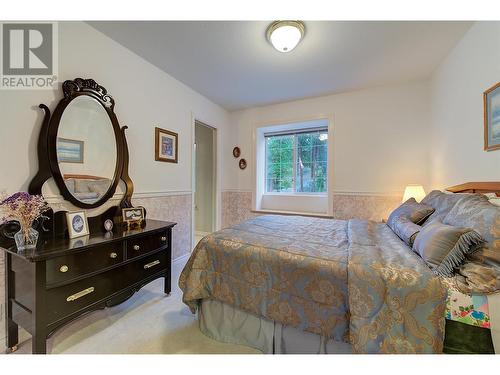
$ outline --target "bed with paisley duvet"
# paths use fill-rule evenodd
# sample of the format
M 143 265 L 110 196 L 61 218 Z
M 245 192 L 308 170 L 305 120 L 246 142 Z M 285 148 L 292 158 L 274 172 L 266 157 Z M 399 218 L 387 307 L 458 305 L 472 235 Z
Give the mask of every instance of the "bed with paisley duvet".
M 385 223 L 359 219 L 341 220 L 298 216 L 268 215 L 258 217 L 208 235 L 198 243 L 180 276 L 179 285 L 183 292 L 183 301 L 198 318 L 201 331 L 208 336 L 220 341 L 245 345 L 270 353 L 494 353 L 496 310 L 500 305 L 497 293 L 500 289 L 500 208 L 497 204 L 500 193 L 500 183 L 469 183 L 451 188 L 446 192 L 432 191 L 419 203 L 411 198 L 393 211 Z

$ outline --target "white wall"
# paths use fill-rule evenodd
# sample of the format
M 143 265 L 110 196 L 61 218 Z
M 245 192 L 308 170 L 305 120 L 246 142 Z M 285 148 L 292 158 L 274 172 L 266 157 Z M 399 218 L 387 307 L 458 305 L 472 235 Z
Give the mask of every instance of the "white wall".
M 224 155 L 229 158 L 233 146 L 238 145 L 242 148 L 242 156 L 248 160 L 249 167 L 241 172 L 236 161 L 227 163 L 227 171 L 223 178 L 223 187 L 227 190 L 251 191 L 255 183 L 253 178 L 251 164 L 255 161 L 251 143 L 255 128 L 266 125 L 319 118 L 331 118 L 333 123 L 333 164 L 329 170 L 333 175 L 333 192 L 339 193 L 343 192 L 401 194 L 406 184 L 415 183 L 428 185 L 429 120 L 428 83 L 410 83 L 404 85 L 371 89 L 302 100 L 239 111 L 230 114 L 230 125 L 234 127 L 225 146 Z
M 115 111 L 121 124 L 129 127 L 126 134 L 130 151 L 130 173 L 135 185 L 135 192 L 142 194 L 191 191 L 192 116 L 221 130 L 219 134 L 225 131 L 227 124 L 227 112 L 207 99 L 83 22 L 60 22 L 59 27 L 59 82 L 77 77 L 92 78 L 107 88 L 116 101 Z M 44 90 L 0 91 L 0 112 L 2 116 L 0 130 L 0 190 L 11 192 L 26 189 L 37 168 L 36 143 L 43 116 L 37 104 L 45 103 L 53 110 L 62 95 L 59 85 L 58 91 Z M 154 129 L 155 125 L 179 133 L 179 164 L 158 162 L 154 161 Z
M 436 188 L 442 188 L 470 181 L 500 181 L 500 151 L 484 152 L 483 113 L 483 92 L 500 81 L 500 22 L 476 22 L 433 74 L 431 81 L 431 117 L 433 133 L 429 138 L 432 142 L 430 163 L 431 185 Z

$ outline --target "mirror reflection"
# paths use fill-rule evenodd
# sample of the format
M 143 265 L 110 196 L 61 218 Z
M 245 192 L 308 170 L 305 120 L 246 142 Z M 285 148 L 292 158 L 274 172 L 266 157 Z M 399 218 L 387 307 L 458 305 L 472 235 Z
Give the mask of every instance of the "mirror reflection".
M 64 111 L 60 121 L 57 136 L 57 156 L 59 168 L 67 188 L 72 195 L 81 202 L 90 204 L 99 201 L 109 189 L 112 183 L 116 167 L 117 157 L 117 147 L 112 123 L 106 111 L 98 101 L 89 96 L 79 96 L 70 102 Z

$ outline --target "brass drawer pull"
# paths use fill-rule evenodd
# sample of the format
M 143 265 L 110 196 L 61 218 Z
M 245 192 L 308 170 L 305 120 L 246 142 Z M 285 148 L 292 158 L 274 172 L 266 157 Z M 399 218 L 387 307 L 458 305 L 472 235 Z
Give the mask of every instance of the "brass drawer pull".
M 110 258 L 114 259 L 117 258 L 118 254 L 116 252 L 112 252 L 111 254 L 110 252 Z
M 66 265 L 62 265 L 59 269 L 60 272 L 64 273 L 68 271 L 69 269 L 70 268 Z
M 140 250 L 140 246 L 138 245 L 134 245 L 133 248 L 135 251 L 139 251 Z
M 162 236 L 161 239 L 162 242 L 166 242 L 167 241 L 167 237 L 166 236 Z
M 93 292 L 94 292 L 94 287 L 90 287 L 88 288 L 83 290 L 79 292 L 69 296 L 66 299 L 67 302 L 70 302 L 78 299 L 84 296 Z
M 160 260 L 156 260 L 154 261 L 144 265 L 144 269 L 148 269 L 159 264 L 160 264 Z

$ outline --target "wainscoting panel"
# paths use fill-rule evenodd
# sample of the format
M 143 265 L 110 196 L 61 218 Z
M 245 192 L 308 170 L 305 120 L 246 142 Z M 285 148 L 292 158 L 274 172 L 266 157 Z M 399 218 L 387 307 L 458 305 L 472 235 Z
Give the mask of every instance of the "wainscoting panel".
M 222 228 L 226 228 L 251 218 L 258 216 L 260 215 L 252 212 L 252 192 L 244 191 L 222 191 L 221 201 L 222 211 L 221 216 Z
M 401 204 L 401 196 L 397 195 L 387 195 L 364 193 L 341 193 L 333 195 L 333 217 L 336 219 L 343 219 L 358 218 L 371 220 L 379 222 L 387 218 L 392 210 Z M 252 212 L 252 192 L 244 191 L 224 191 L 222 194 L 222 228 L 231 226 L 253 217 L 260 215 Z
M 346 219 L 357 218 L 371 220 L 379 222 L 388 218 L 389 214 L 402 203 L 401 200 L 401 196 L 384 195 L 354 194 L 337 194 L 333 193 L 333 217 L 336 219 Z
M 177 224 L 173 229 L 173 234 L 172 260 L 190 253 L 192 248 L 191 239 L 192 217 L 191 205 L 192 201 L 191 192 L 179 195 L 171 195 L 159 197 L 149 197 L 133 198 L 133 205 L 145 207 L 147 214 L 147 218 L 160 220 L 177 222 Z

